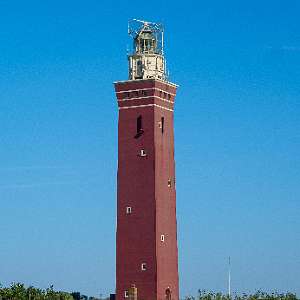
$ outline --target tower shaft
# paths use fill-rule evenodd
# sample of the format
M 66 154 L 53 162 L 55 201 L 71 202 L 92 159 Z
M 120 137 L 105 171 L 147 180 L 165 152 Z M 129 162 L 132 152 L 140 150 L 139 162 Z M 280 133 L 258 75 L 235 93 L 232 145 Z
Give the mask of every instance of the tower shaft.
M 118 140 L 118 173 L 117 214 L 116 289 L 117 300 L 126 300 L 129 296 L 129 290 L 132 285 L 136 287 L 138 300 L 152 300 L 179 299 L 178 284 L 178 262 L 177 239 L 175 173 L 174 150 L 174 133 L 173 114 L 176 85 L 156 79 L 145 79 L 143 80 L 132 80 L 115 83 L 115 87 L 119 109 Z

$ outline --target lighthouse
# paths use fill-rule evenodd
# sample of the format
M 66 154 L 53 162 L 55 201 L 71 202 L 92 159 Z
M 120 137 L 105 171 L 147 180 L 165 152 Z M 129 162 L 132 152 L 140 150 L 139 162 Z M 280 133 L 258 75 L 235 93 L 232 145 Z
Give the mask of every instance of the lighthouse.
M 116 300 L 179 300 L 178 275 L 178 262 L 175 176 L 174 145 L 174 107 L 177 85 L 168 81 L 164 51 L 164 34 L 162 25 L 144 21 L 134 20 L 129 23 L 129 33 L 133 41 L 132 51 L 128 56 L 128 80 L 114 82 L 119 112 L 118 127 L 118 164 L 117 187 L 117 220 L 116 243 Z

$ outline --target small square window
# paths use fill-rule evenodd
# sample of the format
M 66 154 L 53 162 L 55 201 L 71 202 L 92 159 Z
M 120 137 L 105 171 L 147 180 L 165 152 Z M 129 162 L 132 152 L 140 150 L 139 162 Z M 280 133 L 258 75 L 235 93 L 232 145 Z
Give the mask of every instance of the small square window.
M 142 157 L 146 157 L 147 155 L 145 150 L 143 149 L 141 149 L 140 152 L 140 156 Z
M 162 234 L 160 239 L 162 243 L 163 242 L 165 241 L 165 236 Z
M 141 266 L 141 270 L 144 271 L 146 270 L 146 263 L 142 263 Z
M 131 214 L 132 212 L 132 208 L 128 206 L 127 208 L 126 206 L 126 214 Z
M 129 293 L 126 289 L 126 291 L 124 291 L 124 298 L 128 298 L 129 297 Z

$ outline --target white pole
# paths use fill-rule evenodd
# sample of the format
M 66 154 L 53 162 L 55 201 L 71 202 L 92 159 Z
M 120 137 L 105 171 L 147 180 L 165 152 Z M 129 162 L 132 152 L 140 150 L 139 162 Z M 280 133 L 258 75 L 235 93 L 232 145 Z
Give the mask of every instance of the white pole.
M 162 55 L 164 55 L 164 32 L 162 29 L 161 38 L 161 47 Z
M 229 255 L 229 259 L 228 264 L 229 262 L 228 268 L 229 266 L 228 271 L 228 294 L 230 299 L 231 295 L 231 262 L 230 257 Z

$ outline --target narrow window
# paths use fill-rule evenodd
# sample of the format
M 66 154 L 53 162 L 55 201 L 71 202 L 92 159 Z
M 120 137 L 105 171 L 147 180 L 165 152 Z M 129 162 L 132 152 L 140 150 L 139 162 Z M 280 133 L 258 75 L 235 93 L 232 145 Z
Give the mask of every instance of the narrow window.
M 126 214 L 131 214 L 132 212 L 132 208 L 128 206 L 127 208 L 126 206 Z
M 161 117 L 161 131 L 163 135 L 164 132 L 164 117 Z
M 165 295 L 166 293 L 165 297 L 166 295 L 165 300 L 171 300 L 172 299 L 171 295 L 171 291 L 169 287 L 166 289 Z
M 168 187 L 171 187 L 171 179 L 168 179 Z
M 146 263 L 142 263 L 141 266 L 141 270 L 144 271 L 146 270 Z
M 161 237 L 160 241 L 161 239 L 161 242 L 163 242 L 165 241 L 165 237 L 162 233 Z
M 136 139 L 140 137 L 143 133 L 144 132 L 143 127 L 143 123 L 141 114 L 136 120 L 136 135 L 134 136 Z
M 140 61 L 137 61 L 136 72 L 136 76 L 138 79 L 142 78 L 143 74 L 143 70 L 142 61 L 138 60 Z
M 136 122 L 137 129 L 136 127 L 137 131 L 137 134 L 140 134 L 142 130 L 142 116 L 140 115 L 137 119 L 137 124 Z
M 129 297 L 129 293 L 126 289 L 126 291 L 124 291 L 124 297 L 127 298 Z

